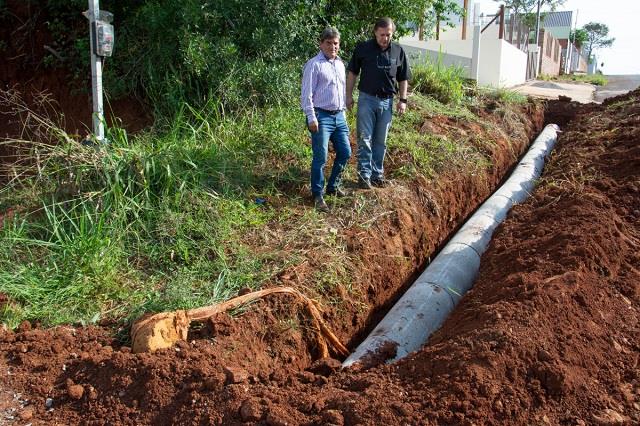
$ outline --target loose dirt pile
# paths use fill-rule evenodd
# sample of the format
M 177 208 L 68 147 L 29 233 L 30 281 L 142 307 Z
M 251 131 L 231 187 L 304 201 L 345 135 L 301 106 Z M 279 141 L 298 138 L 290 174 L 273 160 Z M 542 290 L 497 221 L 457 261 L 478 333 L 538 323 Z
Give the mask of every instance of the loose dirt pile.
M 32 329 L 27 323 L 18 331 L 0 333 L 0 418 L 7 423 L 26 424 L 372 424 L 637 424 L 640 420 L 640 270 L 640 90 L 600 106 L 583 106 L 565 129 L 533 200 L 515 208 L 484 256 L 479 280 L 427 347 L 396 364 L 368 369 L 339 371 L 340 361 L 325 358 L 310 365 L 301 332 L 293 327 L 274 328 L 297 308 L 281 297 L 238 320 L 223 315 L 172 348 L 151 354 L 134 354 L 111 337 L 106 329 L 61 327 L 53 330 Z M 408 195 L 424 194 L 424 207 L 433 206 L 431 214 L 409 208 L 416 203 L 398 204 L 394 216 L 383 221 L 388 232 L 387 242 L 373 239 L 374 233 L 352 236 L 356 253 L 390 253 L 396 250 L 410 258 L 421 259 L 413 252 L 439 244 L 418 228 L 427 223 L 432 234 L 446 236 L 463 210 L 467 215 L 483 191 L 462 178 L 442 181 L 446 191 L 432 193 L 417 188 Z M 392 299 L 413 267 L 390 262 L 372 266 L 371 276 L 382 272 L 386 278 L 383 285 L 372 287 L 370 301 L 372 308 Z M 368 314 L 331 312 L 327 316 L 334 328 L 343 319 L 353 318 L 353 323 L 342 322 L 341 338 L 366 329 L 362 317 L 376 317 L 375 309 Z M 498 172 L 487 179 L 487 189 L 501 176 Z M 394 187 L 379 192 L 392 199 Z M 496 168 L 505 171 L 508 162 L 498 162 Z

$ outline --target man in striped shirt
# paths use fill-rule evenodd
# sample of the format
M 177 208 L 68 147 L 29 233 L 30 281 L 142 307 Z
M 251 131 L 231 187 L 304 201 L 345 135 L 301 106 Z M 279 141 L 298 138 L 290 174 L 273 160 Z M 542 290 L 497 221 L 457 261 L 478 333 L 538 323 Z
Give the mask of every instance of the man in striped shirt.
M 306 117 L 307 125 L 311 135 L 313 157 L 311 165 L 311 190 L 316 209 L 323 212 L 329 212 L 328 206 L 324 200 L 325 189 L 324 168 L 327 161 L 329 140 L 332 142 L 336 155 L 331 173 L 326 186 L 326 195 L 343 196 L 344 193 L 340 187 L 340 181 L 341 175 L 351 155 L 351 150 L 349 142 L 349 129 L 347 125 L 345 116 L 346 102 L 346 76 L 344 62 L 337 56 L 340 45 L 340 35 L 337 29 L 328 26 L 322 33 L 320 39 L 320 52 L 305 64 L 303 72 L 301 100 L 301 105 Z

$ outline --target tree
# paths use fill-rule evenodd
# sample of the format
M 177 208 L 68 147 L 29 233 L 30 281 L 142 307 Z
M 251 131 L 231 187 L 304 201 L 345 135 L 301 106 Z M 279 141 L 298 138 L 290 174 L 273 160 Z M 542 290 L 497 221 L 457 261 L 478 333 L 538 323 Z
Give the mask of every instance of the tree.
M 506 8 L 511 9 L 512 12 L 522 17 L 525 24 L 530 27 L 534 27 L 536 23 L 536 18 L 539 3 L 540 9 L 547 9 L 551 11 L 555 11 L 557 7 L 563 5 L 567 0 L 493 0 L 504 4 Z
M 578 48 L 582 46 L 587 42 L 588 38 L 588 34 L 584 29 L 580 28 L 581 29 L 576 29 L 575 31 L 571 31 L 570 38 L 570 39 Z
M 598 49 L 611 47 L 615 40 L 615 38 L 607 38 L 609 31 L 608 25 L 596 22 L 590 22 L 581 29 L 587 33 L 587 39 L 585 43 L 587 54 L 587 58 L 591 59 L 593 51 Z
M 522 15 L 531 14 L 536 13 L 538 5 L 538 1 L 540 2 L 540 8 L 547 8 L 552 11 L 553 11 L 559 6 L 563 5 L 567 0 L 495 0 L 493 1 L 498 2 L 505 4 L 505 8 L 509 8 L 515 13 Z
M 459 16 L 464 17 L 465 12 L 464 9 L 457 4 L 449 0 L 435 0 L 433 4 L 433 14 L 425 13 L 425 24 L 431 23 L 429 17 L 432 16 L 435 21 L 435 30 L 436 40 L 439 40 L 441 25 L 453 27 L 450 18 L 453 16 Z

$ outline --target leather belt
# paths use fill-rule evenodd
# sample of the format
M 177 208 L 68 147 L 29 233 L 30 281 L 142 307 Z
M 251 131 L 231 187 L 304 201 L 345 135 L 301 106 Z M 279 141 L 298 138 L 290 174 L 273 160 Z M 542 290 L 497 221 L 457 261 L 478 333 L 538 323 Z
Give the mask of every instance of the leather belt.
M 318 107 L 314 108 L 316 111 L 326 113 L 331 115 L 335 115 L 341 112 L 343 110 L 329 110 L 321 108 L 316 108 Z

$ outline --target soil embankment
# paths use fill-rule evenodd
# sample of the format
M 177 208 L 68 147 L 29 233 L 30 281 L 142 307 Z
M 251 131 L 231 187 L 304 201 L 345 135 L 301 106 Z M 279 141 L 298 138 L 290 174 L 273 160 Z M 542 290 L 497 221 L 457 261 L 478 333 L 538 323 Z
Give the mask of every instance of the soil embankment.
M 17 414 L 35 424 L 72 423 L 105 424 L 389 424 L 637 424 L 640 419 L 640 331 L 638 306 L 640 302 L 640 91 L 614 99 L 601 106 L 584 106 L 565 129 L 533 200 L 515 208 L 484 255 L 479 280 L 450 318 L 424 349 L 394 365 L 377 367 L 364 371 L 337 371 L 338 361 L 321 360 L 305 371 L 275 369 L 269 374 L 231 368 L 228 360 L 241 349 L 230 348 L 227 354 L 214 351 L 212 342 L 203 340 L 158 353 L 133 355 L 125 347 L 117 348 L 101 329 L 22 330 L 2 335 L 3 373 L 5 407 L 14 406 Z M 47 411 L 47 396 L 53 409 Z

